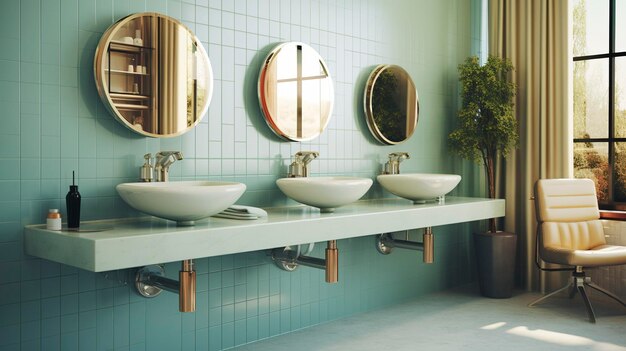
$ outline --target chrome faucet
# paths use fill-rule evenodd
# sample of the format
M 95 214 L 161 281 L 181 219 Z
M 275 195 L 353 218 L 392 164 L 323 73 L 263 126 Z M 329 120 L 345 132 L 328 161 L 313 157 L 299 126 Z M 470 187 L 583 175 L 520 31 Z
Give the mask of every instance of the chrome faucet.
M 154 170 L 155 172 L 157 182 L 165 182 L 169 180 L 169 168 L 172 164 L 178 160 L 182 160 L 183 156 L 182 152 L 178 151 L 161 151 L 156 154 L 155 158 L 156 158 Z
M 308 177 L 308 164 L 313 160 L 319 156 L 319 153 L 314 151 L 298 151 L 294 156 L 295 160 L 291 164 L 289 167 L 288 177 L 292 178 L 297 177 Z
M 405 152 L 395 152 L 388 155 L 389 159 L 384 166 L 383 174 L 400 174 L 400 163 L 406 159 L 410 158 L 409 154 Z

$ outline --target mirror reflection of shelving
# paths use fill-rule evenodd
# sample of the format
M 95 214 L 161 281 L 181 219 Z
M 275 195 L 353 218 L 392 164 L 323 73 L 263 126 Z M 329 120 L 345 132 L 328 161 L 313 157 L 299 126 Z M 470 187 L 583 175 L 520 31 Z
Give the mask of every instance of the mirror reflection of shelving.
M 150 131 L 153 125 L 154 95 L 154 86 L 155 79 L 154 75 L 155 59 L 153 41 L 151 37 L 153 21 L 148 18 L 138 18 L 131 21 L 124 27 L 119 30 L 109 44 L 105 69 L 108 82 L 108 89 L 109 95 L 114 104 L 123 117 L 137 129 Z
M 139 134 L 152 137 L 167 137 L 179 135 L 193 128 L 206 114 L 212 93 L 213 82 L 211 65 L 205 50 L 200 42 L 189 29 L 175 19 L 156 13 L 140 13 L 127 16 L 108 28 L 101 38 L 94 57 L 94 74 L 99 95 L 107 108 L 120 123 Z

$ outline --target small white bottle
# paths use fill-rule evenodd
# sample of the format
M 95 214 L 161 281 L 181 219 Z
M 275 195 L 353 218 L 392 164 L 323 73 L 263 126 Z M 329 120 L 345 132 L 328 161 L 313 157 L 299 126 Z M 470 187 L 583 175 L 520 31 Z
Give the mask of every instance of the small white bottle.
M 47 216 L 46 225 L 46 229 L 51 230 L 59 231 L 62 229 L 62 225 L 61 216 L 58 209 L 50 209 Z
M 136 31 L 135 29 L 135 37 L 133 41 L 134 45 L 141 46 L 143 46 L 143 41 L 141 37 L 141 30 L 137 29 Z

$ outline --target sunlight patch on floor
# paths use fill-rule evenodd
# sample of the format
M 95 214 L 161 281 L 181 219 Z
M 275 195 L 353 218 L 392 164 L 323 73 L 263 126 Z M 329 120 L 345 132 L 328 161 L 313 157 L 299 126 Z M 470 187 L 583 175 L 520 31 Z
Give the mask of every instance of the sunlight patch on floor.
M 494 330 L 502 327 L 506 325 L 506 322 L 499 322 L 487 325 L 480 327 L 480 329 L 487 330 Z
M 517 326 L 519 327 L 514 327 L 506 331 L 506 333 L 529 338 L 548 343 L 566 346 L 585 346 L 590 349 L 602 351 L 626 351 L 626 347 L 604 342 L 599 342 L 592 339 L 575 335 L 539 329 L 531 330 L 527 327 L 523 326 Z

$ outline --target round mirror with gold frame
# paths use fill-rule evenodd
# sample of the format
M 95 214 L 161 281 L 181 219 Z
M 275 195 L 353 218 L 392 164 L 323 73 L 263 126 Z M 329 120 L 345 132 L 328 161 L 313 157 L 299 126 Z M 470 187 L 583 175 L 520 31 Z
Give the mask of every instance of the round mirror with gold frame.
M 398 144 L 410 138 L 416 127 L 419 116 L 419 103 L 416 88 L 409 74 L 399 65 L 378 65 L 370 75 L 367 81 L 364 97 L 364 108 L 368 127 L 375 138 L 383 144 Z
M 261 68 L 258 86 L 258 94 L 262 112 L 267 123 L 274 133 L 284 139 L 292 141 L 307 141 L 316 138 L 328 125 L 332 112 L 334 100 L 334 90 L 332 81 L 328 68 L 320 55 L 312 48 L 304 43 L 294 42 L 288 42 L 279 45 L 272 50 L 265 60 Z
M 170 17 L 156 13 L 136 13 L 121 19 L 106 30 L 99 42 L 94 59 L 94 75 L 99 95 L 107 108 L 123 125 L 140 134 L 152 137 L 169 137 L 181 135 L 195 127 L 206 113 L 213 93 L 213 74 L 209 58 L 199 39 L 185 25 Z

